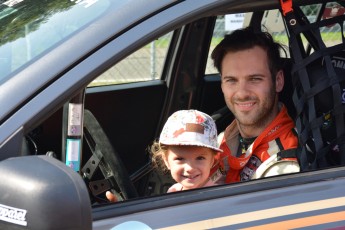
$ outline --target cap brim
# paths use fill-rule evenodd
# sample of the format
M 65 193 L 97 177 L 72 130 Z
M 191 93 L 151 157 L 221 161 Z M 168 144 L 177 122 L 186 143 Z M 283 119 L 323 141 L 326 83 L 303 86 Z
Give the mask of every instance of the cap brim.
M 186 146 L 192 146 L 205 147 L 219 152 L 223 152 L 223 150 L 219 148 L 214 147 L 209 145 L 207 145 L 200 143 L 192 142 L 194 143 L 186 142 L 159 142 L 162 144 L 169 145 Z

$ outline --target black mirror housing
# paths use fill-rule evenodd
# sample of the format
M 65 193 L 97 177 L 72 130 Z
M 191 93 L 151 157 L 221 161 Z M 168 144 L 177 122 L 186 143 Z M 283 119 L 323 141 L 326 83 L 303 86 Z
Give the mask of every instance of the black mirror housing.
M 92 219 L 90 198 L 85 184 L 80 175 L 61 162 L 51 157 L 43 156 L 28 156 L 9 158 L 0 162 L 0 229 L 84 229 L 82 230 L 92 229 Z

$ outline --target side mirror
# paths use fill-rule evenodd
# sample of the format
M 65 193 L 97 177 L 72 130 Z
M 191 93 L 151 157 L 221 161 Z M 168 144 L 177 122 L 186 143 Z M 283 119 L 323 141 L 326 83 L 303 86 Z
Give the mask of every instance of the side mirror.
M 10 158 L 0 162 L 0 229 L 76 229 L 92 229 L 92 224 L 91 205 L 88 191 L 85 184 L 80 175 L 61 162 L 51 157 L 43 156 L 26 156 Z

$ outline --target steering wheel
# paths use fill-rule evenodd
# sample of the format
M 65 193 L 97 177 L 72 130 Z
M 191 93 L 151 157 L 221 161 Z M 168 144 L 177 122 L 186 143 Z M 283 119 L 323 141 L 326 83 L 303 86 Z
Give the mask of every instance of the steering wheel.
M 123 200 L 138 197 L 137 192 L 123 163 L 118 153 L 114 149 L 104 131 L 95 117 L 89 110 L 84 110 L 84 137 L 92 153 L 92 155 L 81 170 L 83 178 L 87 181 L 91 194 L 95 198 L 100 194 L 105 192 L 111 190 L 117 198 L 117 200 Z M 98 167 L 105 179 L 103 180 L 93 180 L 93 176 Z

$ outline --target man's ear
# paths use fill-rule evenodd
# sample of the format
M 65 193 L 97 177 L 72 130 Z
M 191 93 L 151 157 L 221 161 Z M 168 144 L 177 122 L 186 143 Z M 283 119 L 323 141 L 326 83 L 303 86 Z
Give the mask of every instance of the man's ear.
M 281 70 L 277 72 L 276 77 L 276 83 L 275 81 L 276 87 L 276 91 L 277 93 L 282 91 L 284 86 L 284 74 L 282 70 Z

